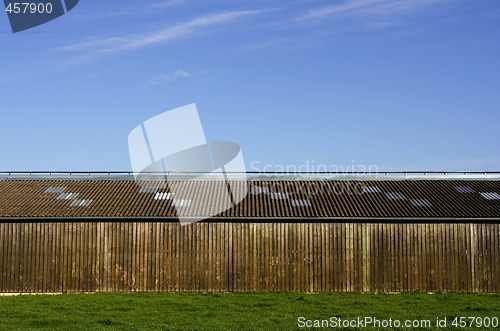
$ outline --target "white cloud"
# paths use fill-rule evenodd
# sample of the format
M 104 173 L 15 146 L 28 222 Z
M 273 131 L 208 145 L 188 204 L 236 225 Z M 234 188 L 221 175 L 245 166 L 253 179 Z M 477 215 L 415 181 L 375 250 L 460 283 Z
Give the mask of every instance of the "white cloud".
M 150 4 L 149 7 L 150 8 L 168 8 L 175 7 L 181 5 L 187 1 L 185 0 L 166 0 L 168 1 L 163 1 Z
M 198 18 L 159 30 L 146 32 L 138 34 L 132 34 L 108 38 L 97 38 L 93 40 L 77 43 L 61 47 L 57 50 L 72 52 L 87 52 L 95 55 L 115 53 L 120 51 L 133 50 L 168 41 L 178 39 L 194 32 L 198 29 L 213 25 L 225 23 L 241 17 L 258 14 L 265 11 L 260 10 L 250 10 L 246 11 L 236 11 L 214 14 Z
M 187 78 L 193 77 L 191 76 L 193 75 L 183 70 L 177 70 L 171 74 L 165 75 L 160 75 L 152 78 L 149 82 L 150 84 L 154 85 L 158 85 L 166 83 L 170 83 L 178 79 Z
M 399 12 L 413 10 L 423 6 L 445 1 L 449 0 L 351 0 L 340 4 L 331 5 L 317 9 L 311 10 L 305 15 L 298 17 L 299 20 L 318 19 L 336 15 L 387 15 Z
M 82 20 L 92 20 L 107 19 L 116 17 L 129 16 L 133 16 L 157 14 L 162 12 L 171 8 L 180 6 L 189 1 L 187 0 L 168 0 L 164 1 L 156 2 L 145 5 L 141 2 L 139 2 L 135 5 L 129 6 L 125 6 L 118 8 L 114 8 L 113 10 L 100 12 L 96 13 L 95 11 L 80 11 L 71 17 L 76 18 Z

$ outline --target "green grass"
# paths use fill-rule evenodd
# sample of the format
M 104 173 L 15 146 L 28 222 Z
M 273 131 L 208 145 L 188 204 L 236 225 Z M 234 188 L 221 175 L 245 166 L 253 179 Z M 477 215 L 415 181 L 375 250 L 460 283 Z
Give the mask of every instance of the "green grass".
M 432 329 L 436 329 L 435 324 L 436 317 L 442 318 L 447 317 L 449 325 L 454 317 L 461 316 L 500 317 L 500 294 L 442 293 L 435 294 L 415 293 L 389 294 L 333 293 L 310 294 L 291 292 L 267 293 L 144 293 L 114 293 L 6 296 L 0 298 L 0 329 L 65 329 L 69 330 L 88 329 L 169 329 L 177 330 L 206 329 L 245 330 L 249 329 L 280 330 L 298 329 L 298 318 L 302 316 L 308 319 L 328 319 L 333 316 L 348 319 L 371 316 L 381 319 L 429 319 L 433 324 Z M 464 330 L 450 327 L 449 330 Z

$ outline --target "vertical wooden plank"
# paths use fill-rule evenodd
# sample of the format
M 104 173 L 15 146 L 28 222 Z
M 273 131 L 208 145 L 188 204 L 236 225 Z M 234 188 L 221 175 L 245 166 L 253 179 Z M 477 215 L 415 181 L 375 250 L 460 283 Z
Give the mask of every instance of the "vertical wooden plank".
M 48 292 L 48 273 L 49 253 L 50 231 L 50 227 L 48 223 L 42 222 L 42 235 L 41 239 L 42 239 L 41 245 L 42 251 L 42 267 L 40 277 L 40 292 Z
M 140 238 L 141 240 L 141 226 L 139 222 L 134 222 L 133 239 L 134 237 L 133 245 L 133 249 L 134 257 L 133 255 L 134 281 L 134 291 L 139 291 L 141 283 L 140 282 L 140 274 L 141 272 L 140 267 L 141 243 Z
M 12 292 L 12 288 L 11 284 L 12 284 L 13 269 L 12 256 L 15 245 L 15 244 L 8 240 L 12 238 L 13 232 L 13 225 L 12 223 L 8 223 L 6 229 L 6 240 L 9 244 L 8 246 L 7 244 L 6 255 L 6 260 L 4 261 L 6 268 L 6 273 L 5 292 Z M 35 240 L 38 244 L 37 238 L 36 237 Z M 35 277 L 37 277 L 37 274 L 35 274 Z M 33 269 L 36 270 L 36 267 Z
M 320 242 L 318 246 L 319 251 L 318 252 L 319 265 L 318 270 L 319 275 L 318 276 L 318 290 L 322 292 L 326 292 L 328 284 L 327 276 L 328 278 L 327 262 L 327 258 L 328 254 L 327 249 L 327 232 L 326 228 L 329 225 L 323 222 L 317 224 L 317 228 L 319 232 L 318 235 Z
M 240 236 L 241 236 L 239 223 L 230 223 L 231 227 L 231 231 L 233 240 L 233 252 L 232 256 L 233 260 L 233 291 L 239 291 L 240 289 L 240 251 L 240 247 L 241 241 Z
M 163 292 L 166 291 L 166 234 L 166 224 L 163 222 L 158 222 L 158 233 L 159 239 L 158 243 L 159 247 L 159 284 L 158 289 Z
M 304 230 L 304 223 L 300 222 L 302 223 L 297 223 L 296 227 L 294 227 L 294 245 L 296 250 L 295 259 L 296 262 L 294 270 L 295 270 L 294 282 L 295 286 L 294 287 L 299 291 L 304 291 L 304 275 L 303 271 L 304 259 L 304 236 L 303 238 Z
M 273 290 L 280 290 L 280 263 L 279 248 L 281 243 L 280 240 L 280 228 L 279 223 L 273 223 L 272 249 L 272 253 L 273 271 Z
M 179 255 L 178 257 L 179 252 L 178 248 L 179 240 L 179 233 L 178 229 L 179 225 L 176 223 L 172 225 L 172 283 L 173 289 L 176 293 L 179 289 L 179 269 L 178 265 Z
M 103 235 L 102 231 L 103 227 L 103 222 L 100 221 L 95 224 L 95 234 L 94 238 L 95 252 L 95 287 L 97 292 L 103 292 L 102 274 L 103 270 L 103 265 L 102 261 L 103 257 L 103 245 L 102 247 L 103 239 Z
M 5 263 L 6 259 L 5 254 L 5 244 L 7 240 L 5 233 L 5 223 L 1 222 L 0 223 L 0 275 L 0 293 L 4 293 L 5 291 L 5 275 L 6 277 Z
M 213 277 L 215 276 L 213 272 L 214 268 L 214 260 L 213 256 L 214 252 L 213 242 L 213 234 L 214 224 L 207 222 L 203 224 L 204 232 L 204 244 L 205 250 L 204 255 L 204 263 L 206 272 L 205 273 L 204 290 L 211 292 L 213 291 Z
M 172 235 L 172 222 L 164 223 L 165 229 L 164 231 L 165 235 L 165 240 L 164 238 L 165 244 L 164 264 L 165 274 L 165 289 L 170 292 L 172 289 Z
M 306 290 L 309 292 L 313 292 L 314 289 L 313 284 L 313 278 L 314 274 L 313 271 L 313 267 L 315 262 L 313 252 L 313 224 L 309 222 L 305 224 L 306 226 L 306 250 L 307 254 L 306 277 Z
M 458 241 L 459 249 L 459 280 L 460 278 L 459 285 L 460 291 L 465 291 L 466 289 L 466 285 L 467 271 L 465 267 L 466 265 L 466 249 L 465 242 L 464 238 L 465 238 L 464 224 L 460 223 L 458 225 L 459 243 Z
M 5 244 L 6 242 L 4 257 L 5 255 L 5 259 L 3 262 L 5 267 L 4 270 L 5 274 L 4 289 L 5 292 L 12 292 L 11 282 L 13 262 L 12 264 L 12 253 L 14 246 L 11 240 L 13 233 L 13 224 L 8 222 L 5 226 Z M 35 234 L 34 241 L 34 255 L 36 259 L 37 249 L 36 251 L 37 238 Z M 36 262 L 33 268 L 34 272 L 34 276 L 33 278 L 36 283 L 37 272 L 36 274 Z
M 466 291 L 470 292 L 471 290 L 472 292 L 472 273 L 471 252 L 471 230 L 470 223 L 465 223 L 464 226 L 466 235 L 465 236 L 465 242 L 467 257 L 466 264 L 467 264 L 466 268 L 467 272 L 467 278 Z
M 64 275 L 63 272 L 64 263 L 63 261 L 65 253 L 64 246 L 64 222 L 57 222 L 57 229 L 56 252 L 56 261 L 57 267 L 56 271 L 57 283 L 57 292 L 63 292 Z
M 168 251 L 167 260 L 167 287 L 169 291 L 175 291 L 175 269 L 174 265 L 175 261 L 175 231 L 173 222 L 169 222 L 167 225 L 167 231 L 168 235 L 167 246 Z
M 377 264 L 377 285 L 378 291 L 383 292 L 385 291 L 385 275 L 384 258 L 385 254 L 384 250 L 385 246 L 384 244 L 386 241 L 384 227 L 383 223 L 377 223 L 377 255 L 376 259 L 378 263 Z
M 401 223 L 395 224 L 396 230 L 396 247 L 395 245 L 396 253 L 395 255 L 396 259 L 396 263 L 397 271 L 396 275 L 397 279 L 397 291 L 400 292 L 404 291 L 404 272 L 402 260 L 404 259 L 404 253 L 403 235 L 404 237 L 403 231 L 403 227 Z
M 0 223 L 0 265 L 1 268 L 0 273 L 1 278 L 0 281 L 0 292 L 6 292 L 6 279 L 8 272 L 6 268 L 8 266 L 7 262 L 8 260 L 6 252 L 7 251 L 8 235 L 6 231 L 7 227 L 6 223 Z M 31 238 L 32 243 L 34 238 Z M 34 268 L 30 268 L 31 271 Z M 32 257 L 32 251 L 31 254 Z
M 91 291 L 90 287 L 91 285 L 91 275 L 92 269 L 91 271 L 92 257 L 92 248 L 90 239 L 91 237 L 91 227 L 90 222 L 86 222 L 84 223 L 85 227 L 85 240 L 84 244 L 85 254 L 85 263 L 84 267 L 85 275 L 85 280 L 84 284 L 85 288 L 85 291 Z
M 478 232 L 479 225 L 477 224 L 473 224 L 473 228 L 472 245 L 472 249 L 471 249 L 473 256 L 473 265 L 474 271 L 473 275 L 474 283 L 474 291 L 478 292 L 479 290 L 479 280 L 480 276 L 479 271 L 479 253 L 478 236 L 479 230 Z
M 199 221 L 196 225 L 196 233 L 195 237 L 196 247 L 196 261 L 195 263 L 197 279 L 197 291 L 202 291 L 206 290 L 205 287 L 205 282 L 206 278 L 205 274 L 207 270 L 205 266 L 205 261 L 206 261 L 205 257 L 206 249 L 205 244 L 206 240 L 203 225 Z
M 69 222 L 67 227 L 68 239 L 68 243 L 67 250 L 68 248 L 67 261 L 67 285 L 68 291 L 74 292 L 75 290 L 74 274 L 75 270 L 75 266 L 76 238 L 75 234 L 76 230 L 76 226 L 73 222 Z
M 345 287 L 344 291 L 350 292 L 351 290 L 352 278 L 352 267 L 351 263 L 352 259 L 352 240 L 351 242 L 352 235 L 351 231 L 350 226 L 353 223 L 346 223 L 344 224 L 345 234 L 344 236 L 345 240 L 345 252 L 344 250 L 345 258 L 345 283 Z
M 495 239 L 495 246 L 493 250 L 495 271 L 494 276 L 495 274 L 494 282 L 492 282 L 496 285 L 494 289 L 493 289 L 496 293 L 500 292 L 500 238 L 500 224 L 493 224 L 492 226 Z
M 459 247 L 460 241 L 459 224 L 455 223 L 453 224 L 454 246 L 454 290 L 459 291 L 460 291 L 460 245 Z
M 499 257 L 500 253 L 499 236 L 499 224 L 491 224 L 492 237 L 494 238 L 494 243 L 492 249 L 492 263 L 494 267 L 493 273 L 494 277 L 492 280 L 493 287 L 492 290 L 496 293 L 500 292 L 500 261 Z
M 400 285 L 401 291 L 408 291 L 408 286 L 407 279 L 408 281 L 407 266 L 408 262 L 407 247 L 407 228 L 405 223 L 400 223 L 399 226 L 400 236 L 399 234 L 400 246 L 400 265 L 399 263 L 400 269 Z
M 13 248 L 12 271 L 12 292 L 17 292 L 19 289 L 19 268 L 20 264 L 19 261 L 20 253 L 19 255 L 21 241 L 20 240 L 20 233 L 19 229 L 18 224 L 14 223 L 13 226 L 13 237 L 12 237 L 14 240 L 13 244 Z
M 225 224 L 219 221 L 218 226 L 217 238 L 218 248 L 218 264 L 219 286 L 219 291 L 223 291 L 227 286 L 227 265 L 228 243 L 228 239 L 225 228 Z
M 110 291 L 112 290 L 110 281 L 111 277 L 111 266 L 112 262 L 111 258 L 112 240 L 111 222 L 105 222 L 104 227 L 105 227 L 104 248 L 105 246 L 104 253 L 104 287 L 105 291 Z
M 442 292 L 443 291 L 442 282 L 442 265 L 443 261 L 442 248 L 443 243 L 441 225 L 443 224 L 435 224 L 434 227 L 435 234 L 436 258 L 436 288 L 437 290 Z
M 364 230 L 366 230 L 363 225 L 363 223 L 355 223 L 355 230 L 356 252 L 355 256 L 356 262 L 356 286 L 355 290 L 358 292 L 364 292 L 366 284 L 365 279 L 365 273 L 366 269 L 364 267 L 366 260 L 366 251 L 364 245 L 366 243 Z
M 261 266 L 262 264 L 263 276 L 263 283 L 262 290 L 269 291 L 269 270 L 270 266 L 269 257 L 269 244 L 268 240 L 269 228 L 269 224 L 267 223 L 261 223 L 262 229 L 260 236 L 261 234 L 263 260 Z
M 241 290 L 244 291 L 248 291 L 249 287 L 250 279 L 249 280 L 250 273 L 249 262 L 250 264 L 249 253 L 249 241 L 250 237 L 249 230 L 249 223 L 241 223 L 241 238 L 242 242 L 241 249 L 241 279 L 242 277 Z
M 269 243 L 270 252 L 269 256 L 270 262 L 269 266 L 270 270 L 270 290 L 272 291 L 276 289 L 276 272 L 277 266 L 275 253 L 276 239 L 276 223 L 270 223 L 270 236 L 268 237 Z
M 19 223 L 20 242 L 19 259 L 19 292 L 23 293 L 27 292 L 27 287 L 25 286 L 25 282 L 27 278 L 26 273 L 27 269 L 26 260 L 26 254 L 27 250 L 26 241 L 27 234 L 25 230 L 25 223 Z
M 319 256 L 319 249 L 320 251 L 319 244 L 320 244 L 319 233 L 318 223 L 314 222 L 315 223 L 311 223 L 312 237 L 312 246 L 311 244 L 312 252 L 312 258 L 313 256 L 311 272 L 312 271 L 313 292 L 318 292 L 320 288 L 320 280 L 318 276 L 320 274 L 321 266 L 321 262 Z
M 76 245 L 74 253 L 74 257 L 75 261 L 74 266 L 74 292 L 82 292 L 83 268 L 83 246 L 82 242 L 83 236 L 83 226 L 81 222 L 75 222 L 76 230 L 76 239 L 75 241 Z
M 325 291 L 330 292 L 332 291 L 331 274 L 331 268 L 330 264 L 331 260 L 331 245 L 330 247 L 331 242 L 330 237 L 331 223 L 325 223 L 324 226 L 325 234 L 324 232 L 325 248 L 324 255 L 325 253 Z
M 446 286 L 450 292 L 452 290 L 453 278 L 453 243 L 451 235 L 452 231 L 451 231 L 453 224 L 446 224 L 446 228 L 445 232 L 446 238 L 446 263 L 447 261 L 446 268 Z
M 485 224 L 486 235 L 486 239 L 487 259 L 487 291 L 491 293 L 493 289 L 493 285 L 492 280 L 494 276 L 494 267 L 492 257 L 494 255 L 492 241 L 493 243 L 494 238 L 492 237 L 491 226 L 490 224 Z
M 116 281 L 115 288 L 119 291 L 124 291 L 125 281 L 125 265 L 124 261 L 125 255 L 125 246 L 124 248 L 125 234 L 126 222 L 117 221 L 115 222 L 116 240 L 116 261 L 115 265 L 116 277 Z
M 65 291 L 72 291 L 73 282 L 72 278 L 73 266 L 73 224 L 67 221 L 64 227 L 64 247 L 65 245 L 64 254 L 64 285 Z
M 56 245 L 57 235 L 57 222 L 53 222 L 48 224 L 51 230 L 50 232 L 49 255 L 48 263 L 49 263 L 48 271 L 49 273 L 49 287 L 48 291 L 53 293 L 57 293 L 57 281 L 56 270 L 57 266 L 56 261 L 56 249 L 57 243 Z
M 12 260 L 13 248 L 16 246 L 8 239 L 12 238 L 13 232 L 13 225 L 12 223 L 8 223 L 6 227 L 6 240 L 9 244 L 8 246 L 7 244 L 6 254 L 6 258 L 4 262 L 6 267 L 5 269 L 6 271 L 5 292 L 12 292 L 12 285 L 11 287 L 12 282 L 13 270 L 13 265 Z M 36 267 L 33 269 L 36 270 Z M 36 242 L 37 238 L 35 238 Z M 37 274 L 35 274 L 36 278 Z
M 178 273 L 179 271 L 178 278 L 179 276 L 178 285 L 178 291 L 182 292 L 185 287 L 185 277 L 186 263 L 187 263 L 185 254 L 186 252 L 185 248 L 186 240 L 186 233 L 185 226 L 178 225 L 177 230 L 179 235 L 177 239 L 178 259 L 177 263 Z
M 60 259 L 61 267 L 60 271 L 61 285 L 61 291 L 63 292 L 67 291 L 67 279 L 68 257 L 69 253 L 68 244 L 68 222 L 61 222 L 61 232 L 60 245 L 61 243 L 60 252 Z M 32 231 L 34 231 L 34 227 L 32 225 Z M 33 285 L 33 279 L 32 281 L 32 287 Z M 33 250 L 31 254 L 33 255 Z M 32 260 L 33 262 L 33 256 Z
M 488 237 L 487 229 L 487 225 L 483 223 L 482 225 L 481 223 L 482 233 L 481 237 L 482 245 L 482 275 L 483 279 L 482 292 L 488 292 L 489 289 L 488 284 L 488 275 L 489 271 L 488 260 L 487 235 Z
M 28 225 L 25 223 L 21 223 L 22 235 L 22 268 L 21 278 L 22 277 L 20 292 L 29 292 L 29 288 L 28 284 L 29 280 L 29 248 L 28 244 L 29 238 L 29 234 Z
M 252 271 L 251 264 L 252 262 L 251 257 L 251 253 L 250 249 L 252 237 L 251 236 L 251 228 L 250 223 L 244 223 L 243 226 L 244 231 L 243 234 L 244 241 L 243 256 L 244 257 L 243 261 L 244 267 L 242 272 L 243 272 L 244 281 L 243 288 L 244 291 L 248 291 L 251 290 L 251 279 Z
M 427 291 L 436 291 L 435 282 L 435 256 L 436 256 L 434 248 L 434 236 L 433 225 L 429 223 L 428 223 L 426 227 L 427 229 L 427 242 L 428 240 L 427 246 L 429 250 L 427 251 L 429 252 L 427 256 L 428 256 L 428 286 Z
M 425 223 L 419 223 L 417 229 L 418 227 L 418 254 L 419 268 L 418 272 L 419 276 L 419 282 L 418 289 L 424 291 L 426 290 L 426 283 L 427 279 L 426 266 L 427 261 L 426 256 L 426 242 L 425 237 L 426 233 L 425 228 Z
M 154 248 L 153 250 L 155 259 L 154 260 L 154 287 L 153 287 L 155 291 L 159 291 L 160 289 L 160 279 L 161 281 L 160 272 L 161 251 L 160 242 L 160 238 L 161 236 L 160 231 L 159 222 L 155 221 L 156 222 L 152 222 L 153 232 L 153 236 L 152 241 L 154 241 Z
M 260 272 L 261 268 L 259 268 L 260 264 L 261 249 L 260 244 L 259 234 L 260 230 L 260 224 L 258 223 L 254 223 L 252 224 L 253 230 L 252 228 L 253 242 L 253 267 L 254 281 L 253 290 L 256 291 L 260 289 L 261 280 L 260 276 Z
M 22 223 L 18 223 L 19 244 L 18 259 L 18 277 L 17 275 L 18 281 L 18 291 L 22 293 L 26 291 L 24 286 L 25 274 L 25 258 L 24 260 L 25 250 L 24 244 L 25 242 L 25 233 L 24 224 Z
M 189 251 L 190 255 L 190 271 L 188 274 L 188 279 L 189 291 L 198 290 L 197 288 L 199 280 L 198 272 L 196 262 L 198 251 L 197 229 L 197 224 L 192 222 L 190 229 L 190 237 L 191 243 Z

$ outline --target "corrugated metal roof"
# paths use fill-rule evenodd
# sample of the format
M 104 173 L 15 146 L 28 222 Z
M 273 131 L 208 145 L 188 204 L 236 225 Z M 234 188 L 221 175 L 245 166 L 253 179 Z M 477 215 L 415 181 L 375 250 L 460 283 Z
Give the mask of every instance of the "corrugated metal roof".
M 373 180 L 362 181 L 318 180 L 299 181 L 295 180 L 254 180 L 246 182 L 232 180 L 229 185 L 223 181 L 177 181 L 177 186 L 198 200 L 191 201 L 174 192 L 170 192 L 168 187 L 142 186 L 131 180 L 2 180 L 0 184 L 0 217 L 177 217 L 176 208 L 183 208 L 184 215 L 196 217 L 206 215 L 211 216 L 210 210 L 217 210 L 216 206 L 226 202 L 223 194 L 218 195 L 229 186 L 234 189 L 245 188 L 249 192 L 241 202 L 216 216 L 220 217 L 296 218 L 372 217 L 389 218 L 491 218 L 500 219 L 500 200 L 496 198 L 500 192 L 500 181 L 490 180 Z

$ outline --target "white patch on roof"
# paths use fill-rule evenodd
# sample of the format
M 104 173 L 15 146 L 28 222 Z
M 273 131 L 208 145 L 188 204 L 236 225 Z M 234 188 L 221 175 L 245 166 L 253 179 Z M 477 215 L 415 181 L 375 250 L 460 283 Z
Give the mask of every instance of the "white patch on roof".
M 139 193 L 156 193 L 158 191 L 159 187 L 142 186 L 139 190 Z
M 272 199 L 288 199 L 289 197 L 288 193 L 270 193 L 271 200 Z
M 377 187 L 376 186 L 370 187 L 366 187 L 366 185 L 363 189 L 363 192 L 366 193 L 378 193 L 382 191 Z
M 79 193 L 62 193 L 55 199 L 76 199 L 77 196 L 78 198 Z
M 500 198 L 500 194 L 499 194 L 495 192 L 480 192 L 478 193 L 486 199 L 491 200 L 499 200 Z
M 83 200 L 75 199 L 70 205 L 70 206 L 77 207 L 85 207 L 89 206 L 92 202 L 94 200 L 89 200 L 81 199 Z
M 45 191 L 45 193 L 60 193 L 67 189 L 67 187 L 52 187 L 52 186 L 48 188 Z
M 190 206 L 192 201 L 193 200 L 183 199 L 176 199 L 172 201 L 173 205 L 177 207 L 182 206 L 180 207 L 186 206 Z
M 413 199 L 409 201 L 415 206 L 420 207 L 426 206 L 429 207 L 433 207 L 432 206 L 431 202 L 426 199 Z
M 302 200 L 296 199 L 298 200 L 291 200 L 292 207 L 293 206 L 298 207 L 298 206 L 302 207 L 303 206 L 311 206 L 311 204 L 310 200 L 306 199 Z
M 173 193 L 169 192 L 157 192 L 154 198 L 156 200 L 161 200 L 172 199 L 173 195 Z
M 401 193 L 385 193 L 386 197 L 389 199 L 405 199 L 405 196 Z
M 460 193 L 473 193 L 475 192 L 474 189 L 471 188 L 466 186 L 457 186 L 453 188 L 455 189 L 455 190 Z
M 266 187 L 252 186 L 251 189 L 251 193 L 254 194 L 265 193 L 269 193 L 269 189 Z

